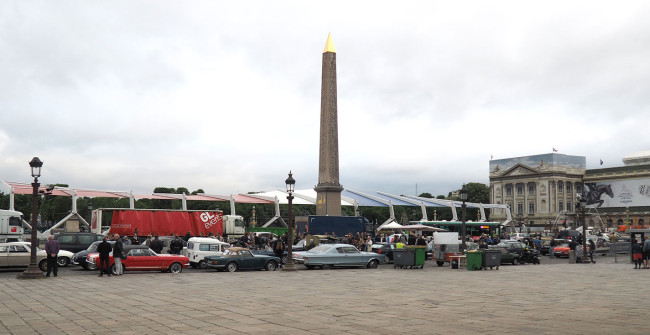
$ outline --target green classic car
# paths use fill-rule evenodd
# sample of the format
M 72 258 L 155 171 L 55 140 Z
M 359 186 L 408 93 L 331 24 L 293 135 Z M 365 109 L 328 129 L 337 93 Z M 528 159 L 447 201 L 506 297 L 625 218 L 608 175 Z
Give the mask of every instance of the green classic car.
M 207 256 L 203 259 L 206 261 L 206 268 L 216 269 L 220 271 L 227 270 L 230 272 L 234 272 L 240 270 L 259 270 L 263 269 L 269 271 L 273 271 L 277 269 L 281 261 L 279 257 L 264 255 L 254 255 L 249 249 L 240 247 L 232 247 L 225 250 L 222 255 L 216 256 Z

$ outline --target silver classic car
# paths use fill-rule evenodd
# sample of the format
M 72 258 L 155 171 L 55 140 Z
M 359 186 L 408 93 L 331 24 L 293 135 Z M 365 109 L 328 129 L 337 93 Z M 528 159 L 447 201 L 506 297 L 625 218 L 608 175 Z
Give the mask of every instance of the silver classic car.
M 304 264 L 309 269 L 313 269 L 316 267 L 323 269 L 328 269 L 332 267 L 360 267 L 377 268 L 378 264 L 385 262 L 385 256 L 374 252 L 362 252 L 352 245 L 346 244 L 322 244 L 314 248 L 303 252 L 296 252 L 292 254 L 294 261 L 298 264 Z

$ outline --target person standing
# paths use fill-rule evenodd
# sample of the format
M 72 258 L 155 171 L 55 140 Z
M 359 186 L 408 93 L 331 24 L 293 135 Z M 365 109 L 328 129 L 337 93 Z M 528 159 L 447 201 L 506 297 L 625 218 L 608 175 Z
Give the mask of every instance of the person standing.
M 54 239 L 53 235 L 48 236 L 48 240 L 45 244 L 45 249 L 47 256 L 47 270 L 46 277 L 50 277 L 50 273 L 53 272 L 54 277 L 57 277 L 58 269 L 57 256 L 59 252 L 59 246 L 58 241 Z
M 595 263 L 595 261 L 593 259 L 593 255 L 595 251 L 596 247 L 595 242 L 591 239 L 588 240 L 589 248 L 589 255 L 591 263 Z
M 648 263 L 650 259 L 650 239 L 647 235 L 645 238 L 645 240 L 643 246 L 643 250 L 642 255 L 643 253 L 643 258 L 644 268 L 647 269 L 649 268 Z
M 554 258 L 555 256 L 554 250 L 557 244 L 557 242 L 555 239 L 555 237 L 551 237 L 551 240 L 549 244 L 549 254 L 551 258 Z
M 105 236 L 102 241 L 97 247 L 97 252 L 99 253 L 100 271 L 99 277 L 102 277 L 104 272 L 110 277 L 111 273 L 109 270 L 109 260 L 110 254 L 113 249 Z
M 163 245 L 161 240 L 159 240 L 159 236 L 156 234 L 151 242 L 149 246 L 151 250 L 152 250 L 156 253 L 159 254 L 161 253 L 163 249 Z
M 170 246 L 169 253 L 172 254 L 180 255 L 182 250 L 183 250 L 183 244 L 179 236 L 175 234 L 175 238 L 170 242 Z
M 280 266 L 282 269 L 282 262 L 284 250 L 284 244 L 281 238 L 277 238 L 274 244 L 273 248 L 275 256 L 281 259 Z
M 642 261 L 642 252 L 643 248 L 640 243 L 638 243 L 636 239 L 632 241 L 632 249 L 633 259 L 635 266 L 634 270 L 635 269 L 641 269 L 643 264 Z
M 144 243 L 145 245 L 149 247 L 151 246 L 152 238 L 152 233 L 149 233 Z
M 119 276 L 123 274 L 123 270 L 121 262 L 121 258 L 124 253 L 124 248 L 122 240 L 118 234 L 113 235 L 115 239 L 115 243 L 113 247 L 113 252 L 115 271 L 115 275 Z

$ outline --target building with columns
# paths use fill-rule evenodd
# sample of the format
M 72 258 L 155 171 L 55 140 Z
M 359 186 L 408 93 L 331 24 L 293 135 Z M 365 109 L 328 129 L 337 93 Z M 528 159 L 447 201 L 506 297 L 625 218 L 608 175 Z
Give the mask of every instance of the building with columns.
M 646 228 L 650 223 L 650 151 L 643 151 L 623 158 L 623 166 L 586 170 L 586 157 L 554 153 L 494 160 L 490 160 L 490 199 L 493 204 L 509 204 L 515 225 L 522 224 L 535 230 L 548 229 L 563 229 L 557 224 L 565 221 L 568 227 L 573 228 L 577 226 L 575 213 L 579 194 L 587 199 L 587 226 L 601 229 L 616 228 L 622 231 L 628 228 Z M 491 220 L 500 221 L 505 220 L 505 213 L 493 209 Z
M 586 170 L 586 158 L 582 156 L 575 156 L 555 153 L 491 160 L 489 165 L 490 169 L 489 178 L 492 204 L 509 204 L 515 225 L 523 224 L 536 230 L 551 229 L 558 218 L 574 211 L 577 200 L 577 194 L 581 194 L 583 190 L 582 180 Z M 491 215 L 491 220 L 500 221 L 505 220 L 505 212 L 494 209 Z
M 650 150 L 635 153 L 623 158 L 624 166 L 587 170 L 584 179 L 585 189 L 589 202 L 593 202 L 592 206 L 597 206 L 598 217 L 592 215 L 587 217 L 589 227 L 618 228 L 621 232 L 628 228 L 647 228 L 650 223 Z

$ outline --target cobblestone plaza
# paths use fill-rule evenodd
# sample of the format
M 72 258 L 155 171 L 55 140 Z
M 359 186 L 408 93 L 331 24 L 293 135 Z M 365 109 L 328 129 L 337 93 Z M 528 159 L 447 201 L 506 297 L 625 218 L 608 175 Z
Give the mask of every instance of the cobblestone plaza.
M 423 269 L 394 269 L 392 265 L 382 265 L 377 269 L 302 270 L 290 272 L 245 271 L 230 273 L 189 269 L 180 274 L 150 272 L 126 273 L 123 277 L 98 278 L 95 272 L 87 272 L 75 267 L 63 269 L 58 277 L 39 280 L 21 280 L 16 278 L 17 272 L 0 272 L 0 333 L 17 334 L 351 334 L 459 334 L 467 333 L 500 334 L 534 333 L 539 334 L 646 334 L 650 325 L 646 312 L 650 305 L 644 286 L 650 276 L 650 270 L 634 270 L 631 264 L 609 257 L 599 257 L 596 264 L 567 264 L 565 260 L 550 260 L 545 256 L 542 265 L 502 265 L 498 270 L 470 271 L 440 267 L 429 261 Z

